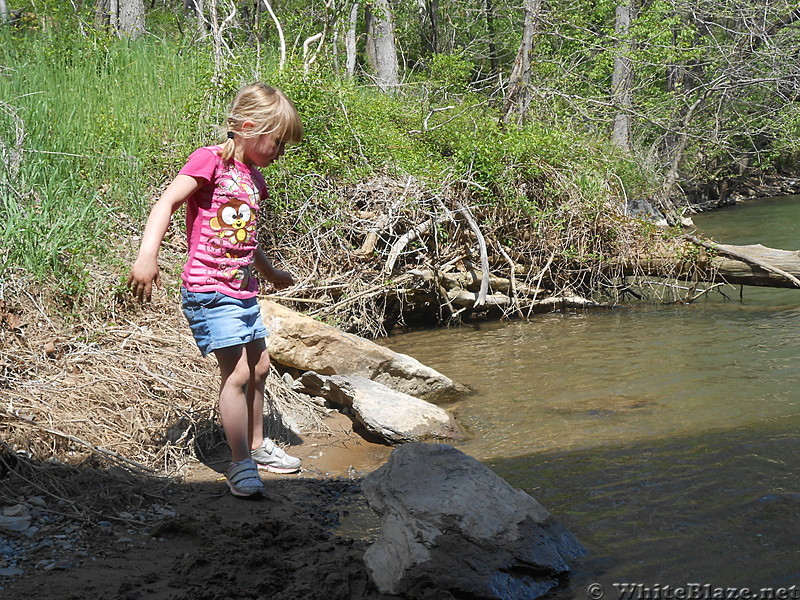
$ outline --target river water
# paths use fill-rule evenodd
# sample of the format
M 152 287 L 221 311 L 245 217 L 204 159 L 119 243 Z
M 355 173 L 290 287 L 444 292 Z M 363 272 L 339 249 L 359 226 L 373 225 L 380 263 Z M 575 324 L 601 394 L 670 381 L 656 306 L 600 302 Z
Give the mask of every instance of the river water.
M 708 584 L 712 588 L 794 588 L 789 597 L 800 598 L 800 321 L 800 290 L 737 288 L 728 286 L 689 305 L 631 304 L 605 310 L 536 316 L 532 321 L 466 325 L 456 329 L 410 333 L 385 340 L 392 349 L 409 354 L 475 390 L 449 406 L 470 431 L 472 437 L 457 447 L 486 463 L 513 485 L 530 493 L 568 527 L 589 550 L 556 598 L 586 598 L 589 584 L 602 584 L 607 600 L 620 597 L 614 583 L 639 583 L 651 589 L 651 598 L 669 598 L 664 586 L 696 590 L 695 584 Z M 720 242 L 800 249 L 800 195 L 756 201 L 694 217 L 698 231 Z

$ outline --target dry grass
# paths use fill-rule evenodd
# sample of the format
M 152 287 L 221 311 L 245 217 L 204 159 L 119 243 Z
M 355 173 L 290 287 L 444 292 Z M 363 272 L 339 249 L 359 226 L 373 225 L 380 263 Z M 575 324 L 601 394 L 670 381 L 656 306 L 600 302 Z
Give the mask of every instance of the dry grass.
M 68 514 L 92 521 L 106 499 L 125 497 L 127 505 L 145 505 L 159 496 L 159 490 L 181 475 L 185 466 L 225 442 L 216 420 L 218 373 L 214 357 L 201 358 L 177 303 L 161 294 L 152 305 L 141 308 L 125 302 L 108 304 L 108 309 L 65 319 L 43 293 L 6 281 L 0 320 L 0 497 L 19 498 L 23 490 L 30 495 L 42 494 L 60 501 Z M 279 442 L 287 440 L 293 426 L 305 431 L 324 432 L 326 428 L 314 408 L 285 386 L 277 373 L 271 373 L 267 387 L 270 412 L 266 420 L 266 434 Z

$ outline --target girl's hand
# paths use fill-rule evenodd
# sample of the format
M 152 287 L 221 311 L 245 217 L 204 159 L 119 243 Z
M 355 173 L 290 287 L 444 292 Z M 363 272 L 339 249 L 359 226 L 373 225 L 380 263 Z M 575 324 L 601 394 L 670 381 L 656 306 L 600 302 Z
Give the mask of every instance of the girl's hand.
M 284 289 L 295 284 L 293 277 L 289 272 L 273 268 L 268 278 L 268 280 L 276 290 Z
M 158 289 L 162 289 L 161 281 L 157 261 L 158 251 L 170 224 L 171 217 L 175 210 L 187 200 L 203 183 L 203 179 L 181 174 L 179 174 L 169 185 L 151 210 L 142 238 L 138 256 L 132 268 L 128 281 L 128 286 L 134 296 L 141 302 L 151 301 L 152 287 L 154 283 Z
M 162 285 L 159 270 L 156 261 L 137 259 L 132 268 L 128 280 L 128 286 L 133 296 L 141 302 L 150 301 L 151 299 L 153 283 L 158 289 L 162 289 Z

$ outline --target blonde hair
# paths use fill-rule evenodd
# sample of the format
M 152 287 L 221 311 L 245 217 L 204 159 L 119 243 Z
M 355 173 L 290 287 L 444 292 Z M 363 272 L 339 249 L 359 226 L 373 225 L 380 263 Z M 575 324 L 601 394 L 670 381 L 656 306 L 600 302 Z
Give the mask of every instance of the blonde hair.
M 286 143 L 299 143 L 303 136 L 303 127 L 298 112 L 289 98 L 279 89 L 259 82 L 242 87 L 233 100 L 227 122 L 227 132 L 233 132 L 234 136 L 249 138 L 265 134 L 271 134 L 277 139 Z M 233 158 L 235 150 L 235 140 L 229 135 L 223 144 L 221 156 L 227 162 Z M 246 121 L 254 122 L 254 127 L 246 132 L 242 132 L 242 124 Z

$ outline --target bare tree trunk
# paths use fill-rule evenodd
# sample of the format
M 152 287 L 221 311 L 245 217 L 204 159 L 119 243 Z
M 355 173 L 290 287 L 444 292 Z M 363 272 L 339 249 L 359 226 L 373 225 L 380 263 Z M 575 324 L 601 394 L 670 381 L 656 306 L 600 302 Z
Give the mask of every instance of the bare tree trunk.
M 333 31 L 334 33 L 331 45 L 334 63 L 336 65 L 336 48 L 337 12 L 334 8 L 334 4 L 333 0 L 326 0 L 325 5 L 325 17 L 322 31 L 306 38 L 303 44 L 303 60 L 305 72 L 309 72 L 311 67 L 316 61 L 328 39 L 330 32 Z
M 9 21 L 9 12 L 7 7 L 6 0 L 0 0 L 0 22 L 5 23 Z
M 271 16 L 278 32 L 280 48 L 280 57 L 279 70 L 283 70 L 286 60 L 286 46 L 284 34 L 281 24 L 272 8 L 271 4 L 266 0 L 262 0 L 264 6 Z
M 490 65 L 490 69 L 493 76 L 496 77 L 499 75 L 499 61 L 497 47 L 497 33 L 495 19 L 494 6 L 491 0 L 485 0 L 485 14 L 488 37 L 489 38 L 488 45 Z
M 356 52 L 356 37 L 358 16 L 359 6 L 359 2 L 354 2 L 351 7 L 349 17 L 348 26 L 345 38 L 346 56 L 346 75 L 348 79 L 352 79 L 355 73 L 357 53 Z
M 184 9 L 186 13 L 195 16 L 197 27 L 197 31 L 201 34 L 205 32 L 206 24 L 204 16 L 205 6 L 205 0 L 184 0 Z
M 367 10 L 367 56 L 374 72 L 377 86 L 384 92 L 393 92 L 399 84 L 399 79 L 397 53 L 395 41 L 393 16 L 388 0 L 373 0 L 372 7 Z
M 534 36 L 538 33 L 542 4 L 542 0 L 524 0 L 524 20 L 522 40 L 509 80 L 509 89 L 505 105 L 503 121 L 509 123 L 515 114 L 517 123 L 522 124 L 526 119 L 530 101 L 530 83 L 531 67 L 530 56 L 532 49 Z
M 117 32 L 119 29 L 119 4 L 120 0 L 109 0 L 109 26 L 112 31 Z
M 714 250 L 713 254 L 708 255 L 707 259 L 698 263 L 690 262 L 677 264 L 674 256 L 654 256 L 635 264 L 622 266 L 626 275 L 648 274 L 654 276 L 743 285 L 797 289 L 800 278 L 800 254 L 796 251 L 790 251 L 765 247 L 761 245 L 740 246 L 709 243 L 701 243 L 697 240 L 692 242 Z
M 418 8 L 420 27 L 420 35 L 423 54 L 428 55 L 435 54 L 438 50 L 438 24 L 439 0 L 418 0 Z
M 633 69 L 631 56 L 632 44 L 629 36 L 631 23 L 636 16 L 635 0 L 622 0 L 616 5 L 615 28 L 617 41 L 613 65 L 611 98 L 617 112 L 614 119 L 611 137 L 611 143 L 624 152 L 630 152 L 632 94 L 633 78 Z
M 137 38 L 145 32 L 145 10 L 143 0 L 96 0 L 95 5 L 95 22 L 102 27 L 107 27 L 119 37 Z
M 116 29 L 117 33 L 120 37 L 126 36 L 135 39 L 142 35 L 145 31 L 145 10 L 143 0 L 118 0 L 118 25 Z

